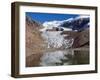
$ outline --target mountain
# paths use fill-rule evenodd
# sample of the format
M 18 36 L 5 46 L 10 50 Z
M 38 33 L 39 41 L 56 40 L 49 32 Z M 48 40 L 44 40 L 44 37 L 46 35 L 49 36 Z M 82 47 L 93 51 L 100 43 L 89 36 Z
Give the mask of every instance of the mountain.
M 44 28 L 39 30 L 42 31 L 42 36 L 47 40 L 48 44 L 48 48 L 52 48 L 50 47 L 57 48 L 68 48 L 72 46 L 73 42 L 75 42 L 74 47 L 78 44 L 79 41 L 79 46 L 77 46 L 78 48 L 81 44 L 82 45 L 88 42 L 89 41 L 89 37 L 88 39 L 87 37 L 86 40 L 82 40 L 82 39 L 86 39 L 85 38 L 81 36 L 86 35 L 88 36 L 89 34 L 89 29 L 90 23 L 89 16 L 77 16 L 79 17 L 72 18 L 66 19 L 68 20 L 56 21 L 51 21 L 47 22 L 47 21 L 42 24 Z M 85 30 L 85 34 L 84 32 Z M 82 35 L 79 35 L 80 34 Z
M 73 31 L 71 30 L 76 31 L 81 31 L 85 29 L 85 28 L 89 28 L 90 24 L 89 26 L 90 21 L 89 16 L 77 16 L 79 17 L 72 18 L 66 19 L 68 20 L 56 21 L 57 20 L 53 21 L 48 21 L 47 23 L 47 21 L 42 24 L 44 27 L 45 28 L 40 30 L 43 31 L 47 29 L 53 29 L 55 27 L 59 29 L 60 28 L 61 28 L 66 31 Z
M 43 50 L 45 44 L 43 38 L 41 36 L 41 31 L 40 33 L 39 28 L 40 30 L 42 25 L 38 22 L 36 22 L 36 21 L 31 19 L 30 17 L 26 17 L 26 26 L 24 27 L 26 27 L 25 31 L 26 29 L 25 34 L 25 41 L 26 51 L 25 49 L 26 53 L 26 66 L 29 67 L 34 66 L 38 66 L 39 64 L 39 60 L 42 54 Z
M 57 30 L 62 29 L 68 31 L 72 31 L 72 29 L 71 28 L 67 28 L 66 26 L 66 28 L 61 26 L 60 25 L 69 20 L 64 20 L 62 21 L 47 21 L 42 24 L 44 27 L 44 28 L 40 30 L 42 31 L 46 31 L 44 30 L 56 28 L 59 29 Z
M 37 29 L 35 28 L 39 29 L 41 25 L 42 26 L 42 24 L 41 24 L 37 21 L 36 20 L 32 20 L 32 18 L 28 16 L 26 16 L 26 25 L 30 26 L 32 29 Z
M 86 25 L 90 22 L 89 17 L 84 17 L 80 16 L 78 17 L 77 17 L 70 21 L 63 22 L 60 26 L 63 27 L 71 28 L 73 30 L 82 31 L 84 29 L 90 27 L 88 26 L 84 26 Z

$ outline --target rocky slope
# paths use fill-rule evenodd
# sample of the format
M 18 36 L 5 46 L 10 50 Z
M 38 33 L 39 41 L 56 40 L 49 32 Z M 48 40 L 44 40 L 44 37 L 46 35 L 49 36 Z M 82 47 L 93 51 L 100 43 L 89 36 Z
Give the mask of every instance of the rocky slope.
M 40 33 L 39 28 L 40 30 L 42 25 L 37 22 L 33 20 L 29 17 L 26 17 L 26 40 L 25 38 L 26 42 L 26 66 L 38 66 L 38 63 L 40 58 L 39 57 L 41 56 L 43 51 L 45 47 L 45 44 L 42 37 L 41 36 L 41 31 Z

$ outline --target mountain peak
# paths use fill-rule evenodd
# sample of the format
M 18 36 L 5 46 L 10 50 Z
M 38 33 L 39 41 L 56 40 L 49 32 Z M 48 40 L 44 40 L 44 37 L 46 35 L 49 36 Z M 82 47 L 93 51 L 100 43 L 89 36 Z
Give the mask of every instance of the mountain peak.
M 70 31 L 71 30 L 76 31 L 80 31 L 84 29 L 89 27 L 89 21 L 90 23 L 89 16 L 78 16 L 78 17 L 66 19 L 67 20 L 56 21 L 58 20 L 48 21 L 47 21 L 42 24 L 44 27 L 45 28 L 40 31 L 42 31 L 48 29 L 53 29 L 54 27 L 59 28 L 61 28 L 66 31 Z

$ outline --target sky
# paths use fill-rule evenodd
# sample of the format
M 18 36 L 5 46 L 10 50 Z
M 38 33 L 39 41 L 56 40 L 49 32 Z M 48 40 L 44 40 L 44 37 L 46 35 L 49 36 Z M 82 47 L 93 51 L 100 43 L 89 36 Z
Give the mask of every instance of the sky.
M 66 20 L 70 18 L 74 18 L 80 15 L 76 14 L 63 14 L 49 13 L 42 13 L 30 12 L 26 12 L 26 16 L 28 16 L 32 18 L 32 20 L 35 20 L 41 23 L 44 23 L 46 21 L 51 21 L 58 20 L 56 21 Z

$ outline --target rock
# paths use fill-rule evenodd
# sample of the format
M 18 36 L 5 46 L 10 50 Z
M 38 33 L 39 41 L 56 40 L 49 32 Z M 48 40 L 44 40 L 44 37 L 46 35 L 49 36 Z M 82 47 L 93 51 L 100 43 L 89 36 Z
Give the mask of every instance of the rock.
M 65 35 L 65 39 L 73 38 L 74 40 L 74 42 L 72 46 L 73 48 L 77 48 L 82 46 L 89 45 L 89 28 L 88 28 L 84 30 L 79 32 L 73 31 L 64 31 L 60 34 L 63 35 Z
M 25 42 L 26 48 L 25 46 L 26 50 L 26 66 L 28 67 L 34 65 L 32 64 L 38 62 L 36 63 L 40 63 L 38 61 L 40 57 L 40 56 L 43 52 L 43 51 L 46 46 L 46 45 L 41 35 L 41 32 L 38 30 L 41 29 L 41 25 L 38 23 L 30 19 L 27 19 L 26 17 L 26 24 L 25 39 L 26 41 Z M 33 55 L 35 55 L 35 57 L 30 57 Z M 37 65 L 39 64 L 35 64 Z
M 82 46 L 89 45 L 89 29 L 86 29 L 86 30 L 79 32 L 78 33 L 75 38 L 74 40 L 73 47 L 74 48 L 81 47 Z
M 65 29 L 58 27 L 53 27 L 52 29 L 48 29 L 45 31 L 63 31 Z
M 74 31 L 64 31 L 60 34 L 63 35 L 68 35 L 73 38 L 75 38 L 78 32 Z

